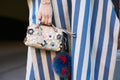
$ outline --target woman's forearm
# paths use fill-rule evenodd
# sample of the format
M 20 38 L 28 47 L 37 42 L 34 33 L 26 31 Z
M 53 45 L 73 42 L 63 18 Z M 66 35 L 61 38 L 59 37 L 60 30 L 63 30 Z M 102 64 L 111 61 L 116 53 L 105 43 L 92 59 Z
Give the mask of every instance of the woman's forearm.
M 41 0 L 41 3 L 44 4 L 50 4 L 50 1 L 52 0 Z

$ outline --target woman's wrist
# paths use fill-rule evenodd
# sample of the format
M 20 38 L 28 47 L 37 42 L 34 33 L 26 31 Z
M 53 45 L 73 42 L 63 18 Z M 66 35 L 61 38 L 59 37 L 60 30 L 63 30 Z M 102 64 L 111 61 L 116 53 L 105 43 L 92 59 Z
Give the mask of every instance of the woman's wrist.
M 46 4 L 50 4 L 52 2 L 49 0 L 41 0 L 41 4 L 44 4 L 42 5 Z

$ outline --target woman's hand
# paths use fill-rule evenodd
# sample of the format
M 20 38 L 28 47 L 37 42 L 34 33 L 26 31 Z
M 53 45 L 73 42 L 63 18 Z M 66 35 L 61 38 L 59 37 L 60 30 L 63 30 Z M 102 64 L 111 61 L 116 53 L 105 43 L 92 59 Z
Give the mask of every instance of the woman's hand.
M 38 20 L 42 23 L 47 25 L 51 25 L 52 21 L 52 8 L 51 3 L 47 4 L 43 4 L 41 3 L 39 8 L 38 15 Z

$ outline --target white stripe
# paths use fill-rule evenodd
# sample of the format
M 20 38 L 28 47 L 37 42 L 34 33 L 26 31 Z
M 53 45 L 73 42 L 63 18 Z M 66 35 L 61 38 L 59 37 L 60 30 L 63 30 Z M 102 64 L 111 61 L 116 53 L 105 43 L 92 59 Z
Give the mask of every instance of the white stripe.
M 60 78 L 55 72 L 54 70 L 53 73 L 54 71 L 54 76 L 55 80 L 60 80 Z M 51 52 L 51 55 L 52 61 L 56 55 L 56 53 L 55 52 Z
M 94 74 L 95 62 L 97 50 L 98 43 L 100 31 L 101 23 L 100 24 L 102 17 L 103 4 L 103 0 L 99 0 L 98 9 L 97 20 L 96 21 L 95 30 L 93 42 L 92 52 L 91 63 L 91 71 L 90 80 L 94 80 Z M 95 4 L 94 3 L 94 5 L 95 5 Z
M 35 13 L 36 15 L 36 23 L 38 23 L 38 10 L 39 8 L 38 4 L 38 0 L 35 1 L 36 5 L 36 9 L 35 7 L 36 11 Z
M 90 5 L 89 14 L 88 27 L 87 36 L 86 41 L 85 54 L 83 65 L 82 73 L 81 78 L 81 80 L 85 80 L 87 75 L 87 71 L 88 65 L 89 57 L 90 43 L 90 33 L 91 23 L 92 19 L 91 21 L 92 17 L 93 7 L 93 5 L 92 5 L 94 2 L 94 0 L 90 0 L 92 1 L 89 3 L 93 3 L 91 4 Z
M 31 53 L 31 47 L 28 47 L 28 52 L 27 56 L 28 54 L 27 61 L 27 67 L 26 76 L 26 80 L 30 80 L 30 76 L 32 67 L 32 53 L 31 55 L 32 51 Z M 33 24 L 32 23 L 32 11 L 33 13 L 32 9 L 33 5 L 32 4 L 32 0 L 27 0 L 29 9 L 29 25 Z
M 32 67 L 32 61 L 31 50 L 29 46 L 28 48 L 27 61 L 26 74 L 26 80 L 30 80 L 30 76 Z
M 33 1 L 27 0 L 28 1 L 29 11 L 29 25 L 33 24 L 32 23 L 32 10 L 33 4 L 32 6 L 32 2 Z
M 57 0 L 52 0 L 53 8 L 54 15 L 55 21 L 57 27 L 61 28 L 61 25 L 59 13 L 58 11 Z
M 100 68 L 99 69 L 98 80 L 102 80 L 101 79 L 103 80 L 104 71 L 106 59 L 107 52 L 108 46 L 109 37 L 110 23 L 110 18 L 111 16 L 110 17 L 111 13 L 112 6 L 110 5 L 107 6 L 106 20 L 105 32 L 104 36 L 103 47 L 101 55 Z M 111 1 L 108 1 L 108 5 L 109 3 Z
M 78 70 L 80 70 L 76 68 L 78 68 L 78 61 L 80 53 L 81 37 L 82 35 L 83 22 L 84 18 L 85 6 L 85 0 L 82 0 L 80 6 L 81 4 L 79 12 L 79 16 L 78 20 L 79 18 L 78 22 L 78 26 L 76 27 L 78 27 L 77 32 L 76 44 L 75 48 L 74 57 L 74 64 L 73 69 L 74 67 L 73 77 L 74 75 L 73 79 L 76 80 L 78 79 L 76 79 L 77 71 Z
M 86 43 L 85 51 L 84 56 L 83 64 L 82 71 L 81 80 L 85 80 L 86 78 L 88 65 L 89 55 L 90 43 L 90 26 L 88 26 L 87 36 Z
M 73 24 L 74 23 L 74 12 L 75 12 L 75 6 L 77 6 L 75 4 L 76 3 L 76 0 L 72 0 L 72 27 L 71 28 L 72 28 L 72 30 L 73 30 L 74 27 L 73 27 L 74 25 Z M 72 31 L 72 32 L 74 32 Z
M 113 80 L 114 72 L 116 60 L 117 48 L 118 37 L 119 31 L 119 26 L 120 28 L 119 23 L 119 21 L 116 16 L 115 26 L 114 31 L 114 35 L 113 44 L 114 42 L 113 46 L 111 58 L 110 68 L 109 71 L 110 69 L 109 73 L 108 80 Z
M 46 52 L 43 50 L 41 50 L 41 57 L 43 69 L 44 75 L 45 76 L 45 80 L 50 80 L 50 78 L 48 68 L 47 61 Z
M 35 48 L 31 48 L 32 59 L 33 63 L 34 72 L 35 76 L 35 80 L 40 80 L 40 75 L 39 77 L 40 73 L 39 75 L 39 70 L 37 62 L 38 62 L 37 59 L 36 55 Z
M 36 80 L 40 80 L 40 75 L 39 77 L 40 73 L 39 75 L 39 70 L 37 62 L 38 62 L 37 59 L 36 55 L 35 48 L 31 48 L 32 52 L 33 64 L 34 71 L 35 77 Z M 36 19 L 36 23 L 38 20 L 37 16 L 38 10 L 38 0 L 36 0 L 35 3 L 35 11 Z M 32 16 L 31 14 L 31 18 L 32 20 Z M 32 15 L 33 10 L 31 13 Z M 32 8 L 33 8 L 33 7 L 32 6 Z

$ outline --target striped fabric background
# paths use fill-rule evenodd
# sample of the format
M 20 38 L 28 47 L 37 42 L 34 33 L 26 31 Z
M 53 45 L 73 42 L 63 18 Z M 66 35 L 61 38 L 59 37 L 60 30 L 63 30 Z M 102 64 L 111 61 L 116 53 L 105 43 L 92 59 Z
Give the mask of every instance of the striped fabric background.
M 113 80 L 114 70 L 116 60 L 117 46 L 118 36 L 119 26 L 119 22 L 115 12 L 114 7 L 111 0 L 72 0 L 73 7 L 72 8 L 72 31 L 73 33 L 77 33 L 77 37 L 72 39 L 72 44 L 73 70 L 73 76 L 72 80 Z
M 70 31 L 70 30 L 77 35 L 75 38 L 72 38 L 72 51 L 71 50 L 71 41 L 69 38 L 68 44 L 69 52 L 72 52 L 72 76 L 72 80 L 113 80 L 114 69 L 115 65 L 117 49 L 117 45 L 119 28 L 119 22 L 115 12 L 114 7 L 111 0 L 52 0 L 53 12 L 53 23 L 58 27 L 62 27 Z M 52 67 L 52 60 L 56 53 L 48 51 L 45 51 L 37 49 L 31 48 L 29 46 L 28 51 L 27 69 L 26 76 L 26 80 L 69 80 L 61 78 L 54 73 Z M 30 24 L 35 23 L 37 23 L 37 14 L 40 3 L 40 0 L 28 0 L 28 2 L 30 14 L 29 18 Z
M 28 50 L 27 68 L 26 76 L 26 80 L 68 80 L 68 78 L 60 78 L 53 70 L 52 65 L 52 61 L 54 57 L 55 57 L 57 53 L 53 52 L 47 51 L 36 49 L 29 47 Z M 71 13 L 71 2 L 70 0 L 66 1 L 68 0 L 52 0 L 53 13 L 53 24 L 57 26 L 57 27 L 61 27 L 68 30 L 69 32 L 71 29 L 70 24 L 71 22 L 71 18 L 70 20 L 71 16 L 70 17 Z M 40 0 L 28 0 L 29 12 L 30 10 L 29 15 L 29 19 L 30 25 L 34 23 L 34 24 L 38 22 L 37 18 L 37 14 L 40 3 Z M 68 46 L 69 51 L 71 51 L 71 39 L 69 39 L 68 44 L 69 48 Z

